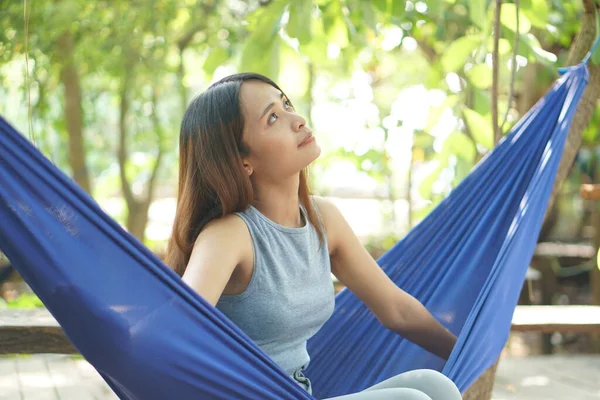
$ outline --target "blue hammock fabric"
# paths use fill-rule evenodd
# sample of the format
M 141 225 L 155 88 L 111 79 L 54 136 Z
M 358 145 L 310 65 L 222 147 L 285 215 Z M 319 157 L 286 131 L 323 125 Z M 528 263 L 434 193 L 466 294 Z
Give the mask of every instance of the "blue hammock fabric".
M 201 298 L 155 256 L 100 209 L 96 203 L 1 117 L 0 122 L 0 248 L 66 331 L 67 336 L 121 399 L 230 399 L 234 398 L 271 399 L 313 399 L 293 381 L 233 323 Z M 583 64 L 568 69 L 555 85 L 471 173 L 435 210 L 377 262 L 398 285 L 419 299 L 446 326 L 459 337 L 457 344 L 447 363 L 382 327 L 353 294 L 344 289 L 337 297 L 334 315 L 309 343 L 312 361 L 306 373 L 314 383 L 314 397 L 321 398 L 358 391 L 403 371 L 419 368 L 439 369 L 464 390 L 497 359 L 508 337 L 512 315 L 537 239 L 571 121 L 588 80 L 587 67 Z
M 396 284 L 420 300 L 437 319 L 458 336 L 458 342 L 447 362 L 379 326 L 363 304 L 348 290 L 337 295 L 334 315 L 308 344 L 312 359 L 307 374 L 313 381 L 317 398 L 339 393 L 355 392 L 402 372 L 419 368 L 438 369 L 454 381 L 461 391 L 465 390 L 488 368 L 497 360 L 508 337 L 513 314 L 529 263 L 533 255 L 571 122 L 588 81 L 588 70 L 584 63 L 561 71 L 563 75 L 552 88 L 513 128 L 432 213 L 377 262 Z

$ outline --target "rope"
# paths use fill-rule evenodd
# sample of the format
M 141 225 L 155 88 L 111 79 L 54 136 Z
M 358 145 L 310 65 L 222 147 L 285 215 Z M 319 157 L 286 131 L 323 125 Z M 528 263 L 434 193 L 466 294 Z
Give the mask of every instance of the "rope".
M 587 63 L 597 48 L 600 43 L 600 36 L 598 36 L 595 41 L 591 48 L 582 61 L 582 63 Z

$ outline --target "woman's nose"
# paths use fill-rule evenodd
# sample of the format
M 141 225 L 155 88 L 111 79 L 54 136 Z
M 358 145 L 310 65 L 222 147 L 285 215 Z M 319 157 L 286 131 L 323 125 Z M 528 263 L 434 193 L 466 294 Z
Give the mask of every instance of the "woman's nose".
M 302 117 L 298 115 L 297 114 L 293 120 L 292 124 L 294 131 L 298 131 L 303 127 L 306 125 L 306 120 Z

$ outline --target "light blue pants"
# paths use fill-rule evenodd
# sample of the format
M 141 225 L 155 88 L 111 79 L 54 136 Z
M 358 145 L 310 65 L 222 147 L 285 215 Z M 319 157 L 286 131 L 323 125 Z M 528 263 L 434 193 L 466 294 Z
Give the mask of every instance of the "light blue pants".
M 328 400 L 438 400 L 462 400 L 462 396 L 456 385 L 448 378 L 444 375 L 434 370 L 423 369 L 406 372 L 393 377 L 379 383 L 360 392 L 327 399 Z

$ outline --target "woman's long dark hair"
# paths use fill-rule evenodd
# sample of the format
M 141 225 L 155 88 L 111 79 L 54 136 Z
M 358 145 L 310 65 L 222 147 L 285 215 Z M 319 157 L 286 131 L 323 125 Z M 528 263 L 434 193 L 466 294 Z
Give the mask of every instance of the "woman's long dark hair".
M 172 268 L 181 276 L 185 272 L 196 238 L 204 226 L 213 219 L 235 212 L 245 211 L 252 203 L 254 194 L 250 179 L 243 166 L 242 158 L 249 155 L 249 149 L 242 141 L 244 122 L 240 99 L 240 91 L 242 83 L 249 80 L 261 81 L 281 90 L 270 78 L 254 73 L 243 73 L 229 76 L 215 83 L 190 103 L 184 115 L 180 132 L 180 157 L 177 206 L 172 233 L 168 243 L 165 259 L 165 263 Z M 306 169 L 300 172 L 299 199 L 307 211 L 308 219 L 317 230 L 321 242 L 323 244 L 324 232 L 310 198 Z

